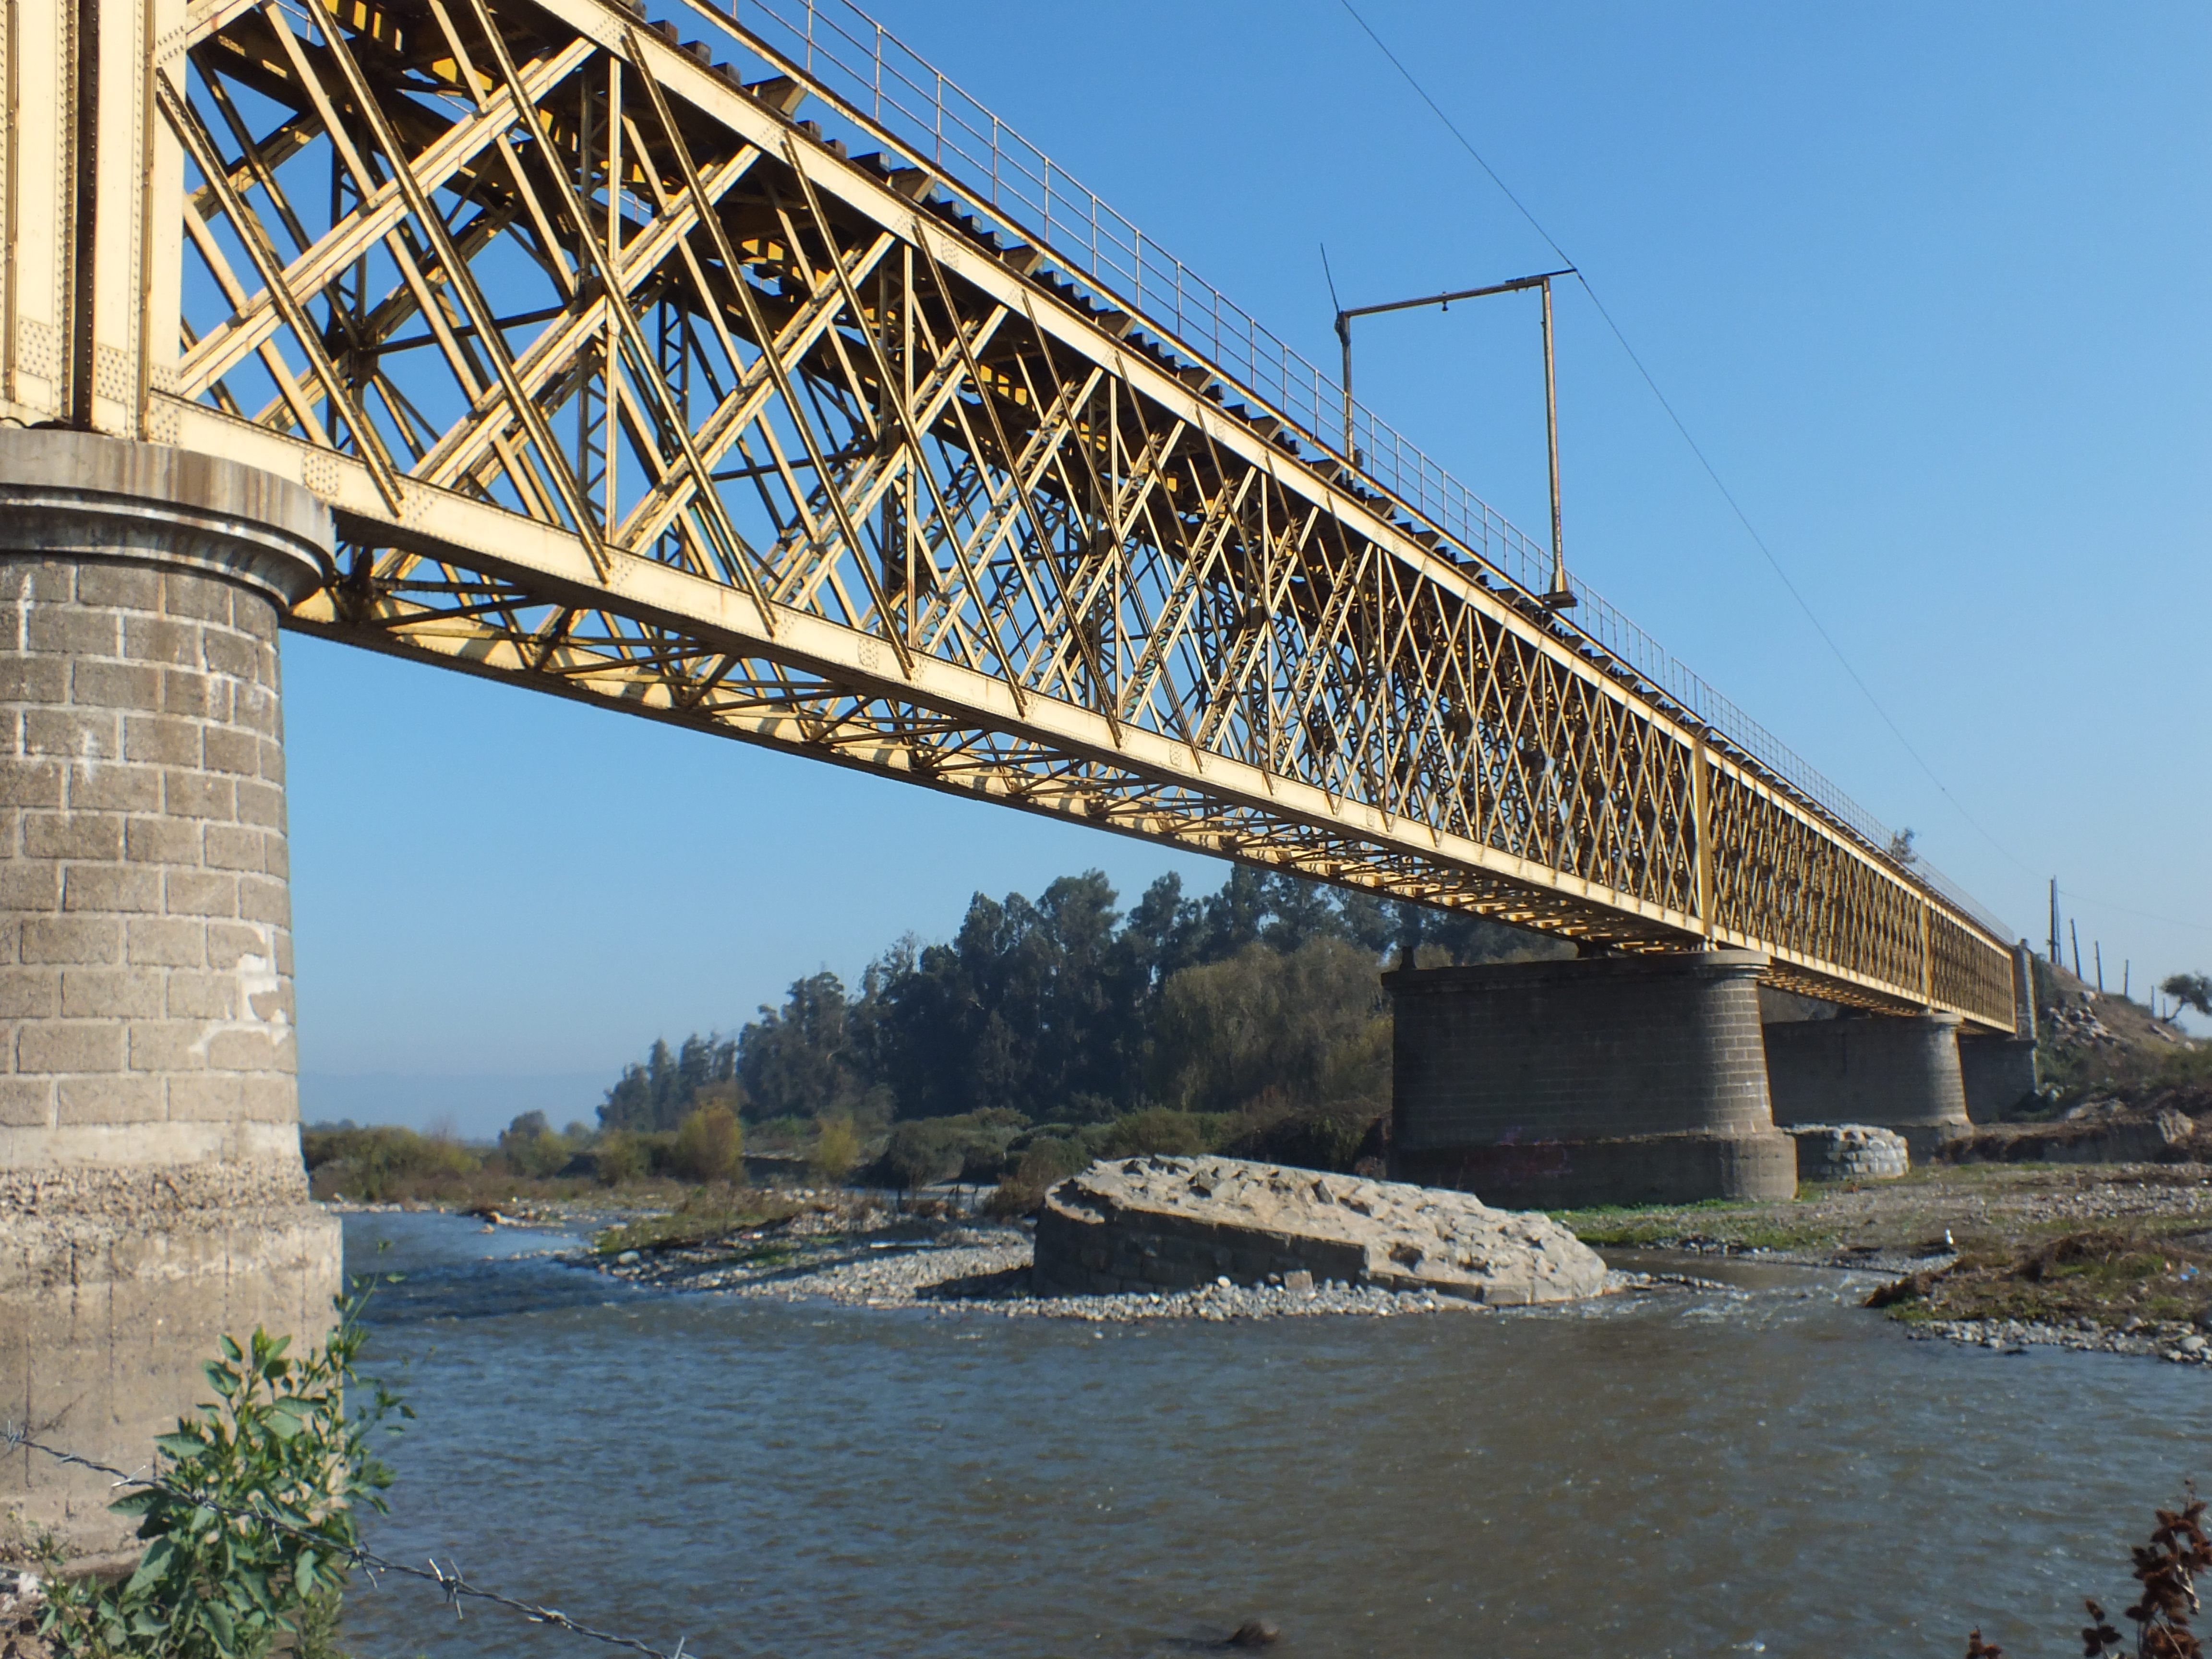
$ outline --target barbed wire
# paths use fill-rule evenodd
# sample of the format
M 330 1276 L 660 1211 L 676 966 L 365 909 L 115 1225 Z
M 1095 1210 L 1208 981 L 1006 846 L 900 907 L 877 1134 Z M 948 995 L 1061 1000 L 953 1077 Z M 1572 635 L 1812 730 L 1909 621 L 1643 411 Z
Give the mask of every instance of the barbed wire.
M 262 1525 L 301 1540 L 362 1569 L 374 1589 L 380 1573 L 409 1577 L 434 1585 L 459 1620 L 464 1600 L 480 1600 L 521 1613 L 528 1622 L 553 1627 L 654 1659 L 701 1659 L 686 1650 L 687 1638 L 680 1638 L 673 1651 L 663 1650 L 645 1642 L 604 1632 L 580 1623 L 560 1610 L 490 1590 L 466 1581 L 458 1560 L 450 1558 L 443 1566 L 431 1556 L 425 1569 L 392 1560 L 358 1546 L 338 1547 L 326 1535 L 288 1522 L 262 1509 L 238 1507 L 154 1477 L 132 1474 L 80 1455 L 46 1445 L 12 1424 L 0 1424 L 0 1444 L 37 1451 L 64 1463 L 110 1477 L 117 1487 L 154 1491 L 234 1520 Z

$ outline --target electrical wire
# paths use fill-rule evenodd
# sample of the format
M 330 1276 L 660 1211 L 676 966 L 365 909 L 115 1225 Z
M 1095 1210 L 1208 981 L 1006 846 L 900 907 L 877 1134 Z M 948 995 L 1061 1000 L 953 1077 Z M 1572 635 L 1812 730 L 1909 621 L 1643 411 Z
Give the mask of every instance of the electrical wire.
M 1346 12 L 1466 152 L 1565 265 L 1570 266 L 1602 319 L 1689 449 L 1804 616 L 1869 704 L 1906 752 L 1961 818 L 2007 860 L 2030 875 L 2036 873 L 1967 811 L 1911 742 L 1842 650 L 1716 469 L 1592 285 L 1578 263 L 1567 253 L 1350 1 L 1338 0 Z
M 2057 890 L 2060 896 L 2094 909 L 2107 911 L 2179 927 L 2187 931 L 2212 933 L 2212 924 L 2148 912 L 2109 902 L 2066 888 L 2062 885 Z

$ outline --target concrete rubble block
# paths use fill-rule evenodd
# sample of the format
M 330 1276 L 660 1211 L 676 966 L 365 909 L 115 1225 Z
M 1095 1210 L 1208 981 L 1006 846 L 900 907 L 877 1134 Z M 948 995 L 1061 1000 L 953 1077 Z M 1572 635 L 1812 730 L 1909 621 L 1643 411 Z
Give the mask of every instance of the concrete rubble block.
M 1492 1210 L 1469 1194 L 1221 1158 L 1139 1157 L 1101 1161 L 1052 1189 L 1038 1219 L 1034 1274 L 1041 1294 L 1085 1293 L 1094 1289 L 1095 1264 L 1114 1260 L 1130 1289 L 1183 1289 L 1222 1279 L 1257 1285 L 1274 1275 L 1302 1287 L 1328 1279 L 1449 1295 L 1504 1306 L 1555 1302 L 1595 1295 L 1605 1288 L 1606 1267 L 1598 1255 L 1547 1216 Z
M 1910 1171 L 1910 1152 L 1905 1139 L 1893 1131 L 1868 1125 L 1792 1124 L 1784 1131 L 1796 1145 L 1797 1177 L 1801 1182 L 1899 1178 Z

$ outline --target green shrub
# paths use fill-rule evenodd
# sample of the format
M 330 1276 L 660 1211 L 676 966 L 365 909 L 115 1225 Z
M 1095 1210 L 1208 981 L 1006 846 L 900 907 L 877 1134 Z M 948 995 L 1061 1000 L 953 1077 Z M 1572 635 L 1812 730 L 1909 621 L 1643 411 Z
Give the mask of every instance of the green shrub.
M 853 1122 L 848 1118 L 835 1116 L 819 1120 L 815 1142 L 809 1154 L 810 1170 L 815 1179 L 823 1185 L 842 1185 L 860 1158 L 860 1143 Z
M 543 1111 L 532 1111 L 518 1115 L 499 1138 L 500 1152 L 511 1172 L 528 1178 L 541 1179 L 556 1176 L 571 1161 L 574 1150 L 569 1139 L 552 1130 Z
M 884 1184 L 908 1190 L 930 1184 L 959 1167 L 959 1159 L 942 1124 L 936 1120 L 915 1120 L 895 1126 L 878 1166 Z
M 627 1131 L 615 1130 L 604 1133 L 591 1152 L 594 1176 L 602 1186 L 615 1187 L 641 1178 L 649 1168 L 650 1156 L 646 1137 Z
M 244 1349 L 228 1335 L 204 1371 L 219 1398 L 158 1438 L 157 1487 L 137 1488 L 110 1508 L 141 1518 L 137 1534 L 149 1543 L 135 1572 L 120 1584 L 55 1574 L 40 1629 L 59 1652 L 99 1659 L 257 1659 L 283 1639 L 298 1653 L 329 1650 L 345 1566 L 359 1543 L 358 1516 L 364 1507 L 381 1511 L 392 1473 L 368 1452 L 371 1436 L 387 1416 L 412 1414 L 383 1384 L 358 1378 L 354 1364 L 366 1336 L 359 1317 L 365 1293 L 339 1304 L 340 1323 L 325 1346 L 295 1358 L 288 1340 L 257 1329 Z M 349 1417 L 343 1398 L 350 1385 L 357 1404 Z M 46 1561 L 58 1563 L 58 1549 L 48 1540 Z
M 1149 1107 L 1119 1119 L 1109 1126 L 1103 1149 L 1106 1156 L 1121 1157 L 1139 1154 L 1194 1155 L 1214 1151 L 1218 1141 L 1215 1126 L 1220 1120 L 1211 1115 L 1176 1110 L 1163 1107 Z
M 689 1115 L 677 1130 L 673 1159 L 675 1172 L 689 1181 L 724 1183 L 741 1178 L 743 1171 L 743 1130 L 735 1114 L 726 1105 L 715 1103 Z
M 1381 1114 L 1355 1108 L 1350 1110 L 1294 1112 L 1265 1120 L 1231 1139 L 1224 1149 L 1230 1156 L 1266 1163 L 1336 1172 L 1350 1172 L 1363 1156 L 1380 1150 L 1377 1127 Z
M 422 1135 L 409 1128 L 388 1126 L 361 1127 L 349 1124 L 305 1127 L 301 1133 L 302 1155 L 319 1196 L 340 1194 L 374 1202 L 411 1194 L 427 1182 L 465 1182 L 483 1167 L 480 1154 L 453 1139 Z

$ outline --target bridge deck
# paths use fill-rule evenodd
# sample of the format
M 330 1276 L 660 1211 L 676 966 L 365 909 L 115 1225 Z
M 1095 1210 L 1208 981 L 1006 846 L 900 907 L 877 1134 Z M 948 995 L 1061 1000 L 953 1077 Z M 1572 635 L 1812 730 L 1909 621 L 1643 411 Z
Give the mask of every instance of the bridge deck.
M 1777 982 L 1875 1008 L 1945 1008 L 1990 1030 L 2014 1024 L 2008 941 L 1965 900 L 1886 854 L 1872 822 L 1594 599 L 1567 623 L 1531 599 L 1525 539 L 1363 411 L 1361 467 L 1328 449 L 1319 376 L 1158 251 L 848 7 L 746 3 L 758 34 L 690 0 L 662 27 L 605 1 L 422 0 L 137 0 L 142 40 L 161 42 L 140 173 L 118 175 L 143 222 L 121 252 L 103 219 L 94 264 L 143 273 L 118 302 L 42 255 L 70 243 L 71 208 L 56 191 L 16 191 L 6 396 L 20 417 L 86 404 L 102 428 L 217 452 L 301 479 L 338 513 L 343 568 L 293 623 L 331 637 L 1042 812 L 1627 950 L 1741 945 L 1771 953 Z M 27 319 L 90 316 L 93 381 Z M 40 176 L 35 121 L 9 141 L 10 179 Z M 144 64 L 102 44 L 125 88 Z

